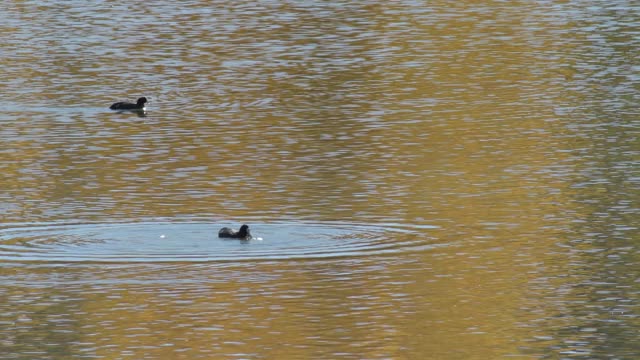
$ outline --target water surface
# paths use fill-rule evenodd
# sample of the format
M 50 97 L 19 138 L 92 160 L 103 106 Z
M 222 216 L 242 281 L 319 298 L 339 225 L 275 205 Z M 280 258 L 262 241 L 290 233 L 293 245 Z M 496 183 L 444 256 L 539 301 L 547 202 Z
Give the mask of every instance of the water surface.
M 6 359 L 117 359 L 306 358 L 350 359 L 638 358 L 638 216 L 640 188 L 638 130 L 640 13 L 634 2 L 554 1 L 521 2 L 319 1 L 268 1 L 256 2 L 118 2 L 23 2 L 6 4 L 0 12 L 0 209 L 0 351 Z M 224 241 L 214 237 L 219 227 L 249 224 L 262 241 Z M 146 114 L 110 112 L 107 107 L 115 101 L 135 101 L 140 95 L 151 99 Z

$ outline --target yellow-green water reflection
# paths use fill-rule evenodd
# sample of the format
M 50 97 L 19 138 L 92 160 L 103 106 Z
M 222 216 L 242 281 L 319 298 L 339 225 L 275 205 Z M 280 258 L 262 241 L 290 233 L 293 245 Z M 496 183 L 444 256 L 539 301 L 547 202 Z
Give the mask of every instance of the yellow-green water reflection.
M 206 2 L 126 4 L 44 3 L 35 1 L 9 5 L 3 16 L 0 68 L 1 90 L 0 211 L 3 229 L 51 224 L 107 224 L 82 237 L 69 233 L 28 241 L 10 231 L 0 232 L 0 351 L 9 359 L 49 359 L 374 358 L 439 359 L 635 357 L 637 271 L 637 122 L 633 104 L 637 102 L 637 12 L 626 2 L 607 5 L 578 2 L 356 2 Z M 202 236 L 204 250 L 221 224 L 248 222 L 260 229 L 308 222 L 420 229 L 418 234 L 390 231 L 382 241 L 394 250 L 308 257 L 193 261 L 177 256 L 170 239 L 156 236 L 152 247 L 138 239 L 156 234 L 158 224 L 186 228 L 185 245 L 197 253 L 200 229 L 188 228 L 191 220 L 199 225 L 210 220 L 212 236 Z M 163 261 L 88 260 L 80 255 L 116 245 L 138 254 L 161 252 Z M 144 95 L 151 99 L 146 117 L 109 112 L 108 104 Z M 140 223 L 139 231 L 123 238 L 104 231 L 120 223 Z M 7 257 L 11 249 L 43 252 L 36 262 Z M 364 226 L 354 242 L 368 248 L 375 242 Z M 64 248 L 70 258 L 46 258 Z

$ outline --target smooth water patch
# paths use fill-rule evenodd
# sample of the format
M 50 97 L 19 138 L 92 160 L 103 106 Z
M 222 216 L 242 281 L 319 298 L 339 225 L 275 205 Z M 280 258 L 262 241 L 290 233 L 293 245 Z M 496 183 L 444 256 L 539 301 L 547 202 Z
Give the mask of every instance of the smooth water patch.
M 431 246 L 423 232 L 428 226 L 413 227 L 404 225 L 372 225 L 334 222 L 330 223 L 282 222 L 250 225 L 254 239 L 247 241 L 217 238 L 217 230 L 224 225 L 200 222 L 187 222 L 181 223 L 148 221 L 150 222 L 57 224 L 52 223 L 6 226 L 0 230 L 0 260 L 10 261 L 69 262 L 189 262 L 260 260 L 339 257 L 357 256 L 414 250 Z

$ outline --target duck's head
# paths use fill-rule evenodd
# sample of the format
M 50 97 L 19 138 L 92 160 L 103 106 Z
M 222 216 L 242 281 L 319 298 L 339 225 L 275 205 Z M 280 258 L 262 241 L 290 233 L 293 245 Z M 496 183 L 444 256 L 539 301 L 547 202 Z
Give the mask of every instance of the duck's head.
M 137 102 L 137 106 L 143 106 L 146 102 L 147 104 L 147 98 L 145 97 L 141 97 L 139 98 L 138 98 Z
M 249 228 L 249 226 L 245 224 L 243 224 L 240 228 L 238 232 L 238 235 L 241 237 L 249 237 L 251 236 Z

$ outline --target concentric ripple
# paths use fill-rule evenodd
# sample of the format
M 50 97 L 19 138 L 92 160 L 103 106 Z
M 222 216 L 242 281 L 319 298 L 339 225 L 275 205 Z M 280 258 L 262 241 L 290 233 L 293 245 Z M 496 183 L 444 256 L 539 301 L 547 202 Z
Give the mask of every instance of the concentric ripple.
M 227 261 L 315 258 L 357 256 L 418 250 L 434 246 L 428 242 L 425 233 L 431 226 L 410 226 L 394 224 L 374 225 L 334 222 L 328 223 L 284 222 L 257 224 L 251 224 L 251 231 L 256 239 L 249 241 L 226 240 L 217 238 L 217 230 L 227 224 L 214 224 L 202 222 L 134 222 L 130 223 L 38 224 L 0 228 L 0 261 L 75 262 L 188 262 Z

